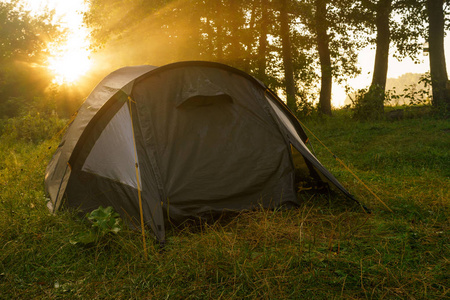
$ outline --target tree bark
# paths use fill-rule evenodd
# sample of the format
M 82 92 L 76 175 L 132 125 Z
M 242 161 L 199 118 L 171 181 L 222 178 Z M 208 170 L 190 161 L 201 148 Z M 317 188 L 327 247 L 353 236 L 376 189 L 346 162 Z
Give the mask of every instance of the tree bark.
M 246 73 L 250 73 L 252 66 L 251 67 L 252 60 L 256 58 L 253 54 L 253 46 L 256 41 L 253 37 L 253 33 L 255 30 L 256 18 L 258 11 L 259 1 L 252 1 L 251 5 L 250 16 L 250 21 L 247 29 L 244 29 L 245 33 L 245 36 L 243 40 L 244 45 L 243 58 L 243 69 Z
M 428 13 L 429 23 L 429 48 L 430 70 L 432 85 L 432 92 L 433 96 L 432 105 L 437 108 L 440 109 L 450 108 L 450 99 L 447 87 L 448 75 L 446 69 L 444 46 L 444 27 L 443 0 L 427 0 L 426 4 Z
M 284 70 L 285 80 L 287 101 L 287 105 L 294 113 L 297 109 L 296 98 L 296 89 L 294 77 L 294 70 L 291 50 L 292 52 L 290 33 L 290 21 L 288 11 L 288 0 L 281 0 L 280 13 L 279 19 L 280 25 L 280 33 L 282 45 L 282 53 Z
M 259 42 L 258 53 L 258 78 L 264 82 L 265 82 L 266 78 L 266 70 L 267 66 L 266 59 L 267 46 L 268 42 L 267 43 L 268 25 L 268 4 L 267 0 L 261 0 L 261 13 Z
M 315 0 L 316 11 L 315 15 L 316 27 L 316 31 L 317 45 L 319 54 L 321 69 L 321 85 L 319 103 L 319 111 L 324 114 L 328 115 L 332 115 L 331 105 L 332 83 L 332 75 L 331 56 L 329 46 L 329 37 L 327 33 L 328 28 L 326 14 L 327 16 L 327 7 L 326 9 L 327 0 Z
M 227 16 L 229 16 L 229 20 L 230 38 L 229 36 L 230 42 L 230 61 L 233 66 L 239 69 L 243 69 L 243 63 L 241 57 L 240 31 L 239 29 L 240 23 L 239 25 L 240 8 L 238 0 L 229 0 L 227 8 L 228 10 Z
M 219 62 L 224 62 L 224 47 L 223 42 L 224 44 L 223 37 L 223 29 L 224 23 L 222 19 L 223 8 L 222 1 L 216 1 L 215 4 L 215 8 L 216 30 L 216 60 Z
M 377 32 L 376 43 L 376 51 L 373 75 L 371 86 L 371 91 L 375 92 L 373 100 L 376 101 L 375 109 L 381 112 L 384 112 L 384 96 L 386 84 L 388 68 L 389 51 L 390 41 L 390 16 L 392 9 L 392 0 L 379 0 L 376 6 L 376 28 Z

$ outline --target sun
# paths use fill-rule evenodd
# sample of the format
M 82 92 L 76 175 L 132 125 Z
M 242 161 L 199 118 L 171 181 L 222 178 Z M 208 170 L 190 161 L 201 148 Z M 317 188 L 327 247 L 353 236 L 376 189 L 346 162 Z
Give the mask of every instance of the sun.
M 50 56 L 48 60 L 48 68 L 51 70 L 55 77 L 53 82 L 59 85 L 66 84 L 70 84 L 74 83 L 89 71 L 91 67 L 91 60 L 89 59 L 90 53 L 89 46 L 89 42 L 85 39 L 86 35 L 85 36 L 81 30 L 80 32 L 70 34 L 68 39 L 63 45 L 55 45 L 49 48 Z
M 59 85 L 66 84 L 70 84 L 74 83 L 81 77 L 90 69 L 91 63 L 87 56 L 85 56 L 89 54 L 82 50 L 76 51 L 71 50 L 63 53 L 59 56 L 50 57 L 48 61 L 49 65 L 48 69 L 49 68 L 55 75 L 53 82 Z
M 54 75 L 53 83 L 60 85 L 76 83 L 91 68 L 90 53 L 89 31 L 85 26 L 83 22 L 83 15 L 89 8 L 89 3 L 85 0 L 25 0 L 27 6 L 33 13 L 38 14 L 53 10 L 55 13 L 53 22 L 63 28 L 67 33 L 67 38 L 62 43 L 53 43 L 48 45 L 48 49 L 49 57 L 47 62 L 48 68 Z

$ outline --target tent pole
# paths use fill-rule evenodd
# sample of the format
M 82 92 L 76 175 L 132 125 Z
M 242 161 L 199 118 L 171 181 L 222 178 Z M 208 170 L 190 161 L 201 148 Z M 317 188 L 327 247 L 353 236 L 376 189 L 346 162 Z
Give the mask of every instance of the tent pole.
M 132 128 L 132 133 L 134 147 L 135 159 L 135 165 L 136 175 L 138 194 L 139 203 L 140 217 L 141 229 L 143 244 L 145 258 L 148 259 L 148 254 L 146 245 L 145 232 L 144 224 L 143 211 L 142 200 L 140 184 L 139 175 L 139 168 L 137 160 L 137 152 L 136 147 L 135 134 L 133 124 L 131 102 L 135 102 L 130 98 L 132 97 L 128 97 L 129 103 L 129 110 Z

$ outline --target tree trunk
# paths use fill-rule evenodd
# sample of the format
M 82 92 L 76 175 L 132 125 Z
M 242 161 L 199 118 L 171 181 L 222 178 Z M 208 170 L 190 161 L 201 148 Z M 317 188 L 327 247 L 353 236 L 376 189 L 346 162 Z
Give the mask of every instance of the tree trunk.
M 443 109 L 450 108 L 450 98 L 446 87 L 447 85 L 448 77 L 446 67 L 444 48 L 444 27 L 443 0 L 427 0 L 427 7 L 429 22 L 429 46 L 430 70 L 432 85 L 432 90 L 433 98 L 432 105 L 436 108 Z
M 254 58 L 252 49 L 255 42 L 253 33 L 255 30 L 256 17 L 259 3 L 258 1 L 252 1 L 251 9 L 250 14 L 250 21 L 247 29 L 244 29 L 245 34 L 243 42 L 245 45 L 241 56 L 243 56 L 243 69 L 246 73 L 250 73 L 252 67 L 251 64 Z
M 224 56 L 223 49 L 224 51 L 223 38 L 223 29 L 224 23 L 222 19 L 223 8 L 224 8 L 221 1 L 216 1 L 215 4 L 215 8 L 216 30 L 216 61 L 224 63 Z
M 213 61 L 214 59 L 214 42 L 213 44 L 214 36 L 214 29 L 212 24 L 211 26 L 211 18 L 207 18 L 205 24 L 207 35 L 207 45 L 206 56 L 208 60 Z
M 329 37 L 327 33 L 328 26 L 326 17 L 327 13 L 327 7 L 326 9 L 327 0 L 315 0 L 316 12 L 315 16 L 316 26 L 316 31 L 317 45 L 319 54 L 321 69 L 321 86 L 319 102 L 319 111 L 324 114 L 328 115 L 332 115 L 331 106 L 332 82 L 332 77 L 331 56 L 329 46 Z
M 281 0 L 280 13 L 280 33 L 282 45 L 282 53 L 284 70 L 286 90 L 287 101 L 287 105 L 294 113 L 297 109 L 296 98 L 296 90 L 294 76 L 294 71 L 291 51 L 292 51 L 290 36 L 290 23 L 288 11 L 288 0 Z
M 266 70 L 267 66 L 266 59 L 267 46 L 268 22 L 268 4 L 267 0 L 261 0 L 261 13 L 259 42 L 258 53 L 258 77 L 261 81 L 265 82 L 266 78 Z
M 240 26 L 239 22 L 240 8 L 238 0 L 229 0 L 227 8 L 228 10 L 227 16 L 229 16 L 229 20 L 230 38 L 231 42 L 230 43 L 230 61 L 233 66 L 239 69 L 243 69 L 243 64 L 241 55 L 240 32 L 239 26 Z
M 373 107 L 379 112 L 384 112 L 384 96 L 386 84 L 388 68 L 390 37 L 390 16 L 392 8 L 392 0 L 379 0 L 376 6 L 376 27 L 377 31 L 376 46 L 376 52 L 373 76 L 372 82 L 370 87 L 372 94 L 372 101 L 376 101 Z

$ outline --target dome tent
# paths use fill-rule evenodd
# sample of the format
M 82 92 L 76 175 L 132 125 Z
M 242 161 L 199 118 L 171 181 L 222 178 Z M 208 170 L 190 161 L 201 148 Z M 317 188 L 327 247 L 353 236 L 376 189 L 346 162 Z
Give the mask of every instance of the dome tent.
M 291 206 L 298 204 L 296 192 L 299 181 L 312 181 L 334 185 L 348 197 L 352 197 L 330 172 L 326 170 L 305 145 L 307 137 L 298 121 L 281 100 L 262 83 L 244 72 L 222 64 L 209 62 L 180 62 L 161 67 L 147 66 L 124 67 L 112 73 L 102 80 L 83 103 L 69 127 L 46 170 L 45 181 L 46 191 L 49 197 L 48 207 L 53 213 L 62 207 L 72 207 L 87 213 L 101 206 L 111 206 L 126 220 L 138 224 L 142 213 L 144 224 L 150 227 L 160 242 L 165 240 L 164 222 L 168 217 L 178 222 L 190 217 L 200 217 L 229 210 L 250 209 L 259 205 L 264 207 Z

